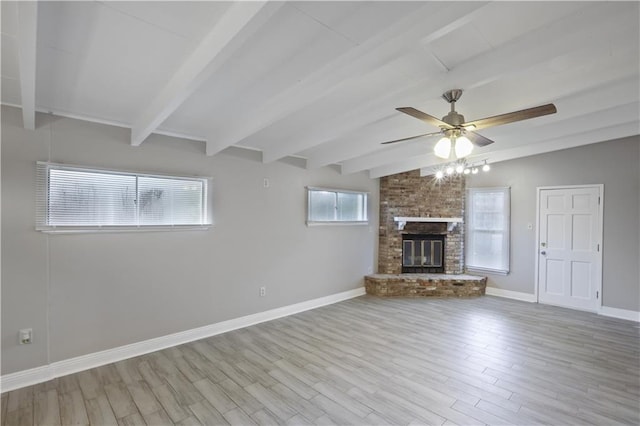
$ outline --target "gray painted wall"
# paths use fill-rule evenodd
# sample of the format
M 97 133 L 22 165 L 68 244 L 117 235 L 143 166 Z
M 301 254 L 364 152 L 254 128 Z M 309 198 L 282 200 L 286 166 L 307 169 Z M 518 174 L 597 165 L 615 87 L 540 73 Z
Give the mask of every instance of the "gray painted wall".
M 467 178 L 467 187 L 511 186 L 511 273 L 506 276 L 488 274 L 489 280 L 488 285 L 502 289 L 534 294 L 535 285 L 534 279 L 536 244 L 536 188 L 543 186 L 590 184 L 604 184 L 603 288 L 603 306 L 640 311 L 640 223 L 640 136 L 583 146 L 494 164 L 490 173 L 481 173 Z M 532 230 L 527 229 L 528 222 L 534 225 Z
M 378 182 L 363 174 L 343 176 L 331 167 L 307 171 L 293 161 L 262 164 L 256 153 L 233 151 L 213 157 L 205 157 L 203 143 L 154 136 L 140 147 L 130 147 L 127 129 L 38 114 L 37 131 L 22 130 L 20 110 L 3 106 L 2 115 L 2 375 L 74 357 L 361 287 L 364 275 L 373 271 L 377 248 Z M 106 233 L 52 235 L 35 232 L 35 162 L 39 160 L 149 172 L 213 176 L 215 226 L 206 231 Z M 305 226 L 307 185 L 370 191 L 370 226 Z M 29 327 L 34 329 L 34 344 L 17 345 L 17 330 Z M 267 286 L 267 297 L 258 297 L 258 287 Z M 263 188 L 263 178 L 270 178 L 270 188 Z
M 306 171 L 294 160 L 262 165 L 257 153 L 230 150 L 215 157 L 205 157 L 203 144 L 155 135 L 140 147 L 130 147 L 127 129 L 38 114 L 38 129 L 34 132 L 22 130 L 20 110 L 2 106 L 2 248 L 2 375 L 78 356 L 360 287 L 363 276 L 373 270 L 377 247 L 378 183 L 363 174 L 342 176 L 332 168 Z M 491 173 L 468 177 L 467 186 L 512 186 L 512 213 L 511 273 L 507 276 L 489 275 L 489 286 L 529 293 L 534 293 L 535 230 L 527 230 L 527 222 L 535 225 L 536 187 L 596 183 L 605 184 L 603 294 L 605 306 L 639 311 L 640 305 L 640 140 L 639 136 L 494 164 Z M 215 226 L 208 231 L 51 235 L 35 232 L 35 162 L 39 160 L 152 172 L 213 176 Z M 305 227 L 305 185 L 370 190 L 370 226 Z M 17 345 L 17 330 L 32 326 L 35 343 L 22 346 Z M 258 298 L 258 286 L 267 285 L 267 297 Z M 269 178 L 272 186 L 263 189 L 264 178 Z M 249 245 L 254 253 L 239 252 Z

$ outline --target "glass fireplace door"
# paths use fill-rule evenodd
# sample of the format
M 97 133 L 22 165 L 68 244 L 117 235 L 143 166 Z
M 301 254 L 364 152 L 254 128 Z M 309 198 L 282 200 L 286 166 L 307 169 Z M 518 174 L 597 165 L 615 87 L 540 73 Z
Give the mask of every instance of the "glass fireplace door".
M 412 236 L 403 240 L 402 253 L 402 272 L 444 272 L 443 258 L 444 238 L 440 236 L 419 238 Z

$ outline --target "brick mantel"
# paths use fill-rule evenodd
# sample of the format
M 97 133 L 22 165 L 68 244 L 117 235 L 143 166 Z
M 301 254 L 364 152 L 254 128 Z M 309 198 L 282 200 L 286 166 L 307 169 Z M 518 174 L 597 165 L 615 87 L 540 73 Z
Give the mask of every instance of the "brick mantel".
M 461 223 L 464 216 L 465 194 L 465 181 L 463 176 L 450 176 L 443 180 L 437 180 L 432 176 L 421 177 L 418 170 L 380 178 L 380 216 L 378 272 L 382 274 L 401 274 L 402 235 L 408 233 L 441 234 L 446 235 L 445 250 L 445 274 L 462 274 L 464 267 L 464 250 L 463 246 L 464 228 Z M 403 229 L 399 230 L 396 218 L 423 218 L 424 220 L 405 221 Z M 451 221 L 442 219 L 456 219 L 457 226 L 447 226 Z

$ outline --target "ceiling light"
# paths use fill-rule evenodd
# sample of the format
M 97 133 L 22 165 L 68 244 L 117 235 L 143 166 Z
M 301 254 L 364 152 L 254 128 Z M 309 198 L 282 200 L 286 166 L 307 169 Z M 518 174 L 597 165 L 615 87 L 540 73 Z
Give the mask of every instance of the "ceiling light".
M 467 156 L 471 153 L 473 149 L 473 145 L 469 139 L 463 136 L 461 136 L 456 139 L 455 144 L 455 153 L 457 158 L 462 158 Z
M 451 151 L 451 140 L 447 137 L 442 137 L 434 147 L 434 154 L 438 157 L 448 159 L 450 155 Z
M 465 158 L 454 162 L 451 162 L 437 166 L 432 169 L 431 173 L 434 174 L 436 179 L 445 179 L 454 174 L 462 175 L 466 176 L 479 174 L 480 170 L 487 172 L 492 169 L 487 162 L 489 160 L 484 160 L 480 163 L 468 163 Z

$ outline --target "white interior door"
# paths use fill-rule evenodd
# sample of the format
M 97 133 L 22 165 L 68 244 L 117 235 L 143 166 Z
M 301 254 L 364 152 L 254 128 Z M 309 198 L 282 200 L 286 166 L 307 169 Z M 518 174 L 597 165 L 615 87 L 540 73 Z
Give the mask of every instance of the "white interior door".
M 537 262 L 538 268 L 538 302 L 584 310 L 597 311 L 600 305 L 601 281 L 601 246 L 602 224 L 601 199 L 602 185 L 591 186 L 539 189 L 538 208 L 539 225 Z

